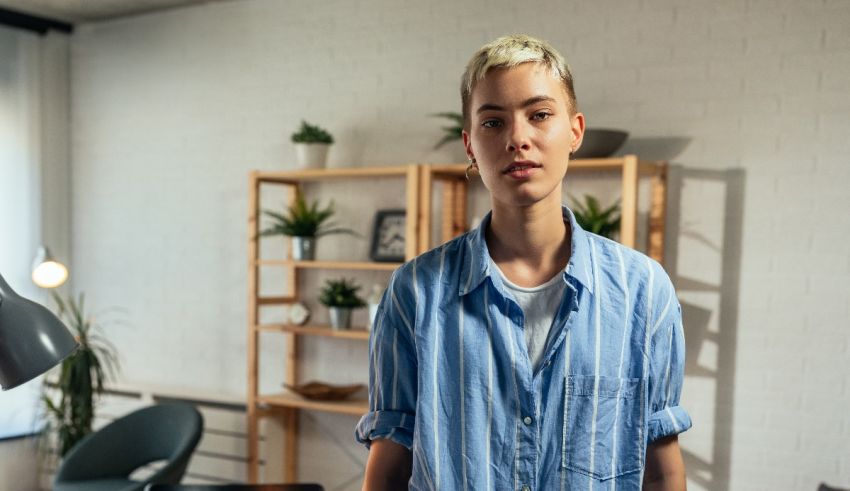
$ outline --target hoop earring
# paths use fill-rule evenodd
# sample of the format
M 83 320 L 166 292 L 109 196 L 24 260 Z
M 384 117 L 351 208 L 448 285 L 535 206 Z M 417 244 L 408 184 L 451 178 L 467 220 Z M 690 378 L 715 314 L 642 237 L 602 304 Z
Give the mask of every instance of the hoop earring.
M 466 169 L 465 172 L 465 176 L 468 182 L 470 179 L 469 174 L 470 170 L 475 169 L 477 170 L 477 162 L 475 158 L 471 158 L 470 160 L 469 158 L 469 164 Z

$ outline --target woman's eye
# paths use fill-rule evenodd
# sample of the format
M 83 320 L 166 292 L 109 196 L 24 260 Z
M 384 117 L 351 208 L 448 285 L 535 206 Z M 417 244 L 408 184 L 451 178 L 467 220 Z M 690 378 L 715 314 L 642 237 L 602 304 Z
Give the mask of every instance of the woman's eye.
M 501 122 L 498 120 L 493 119 L 489 119 L 482 122 L 480 126 L 487 128 L 495 128 L 501 126 Z
M 542 121 L 547 119 L 553 114 L 543 111 L 535 113 L 531 118 L 538 121 Z

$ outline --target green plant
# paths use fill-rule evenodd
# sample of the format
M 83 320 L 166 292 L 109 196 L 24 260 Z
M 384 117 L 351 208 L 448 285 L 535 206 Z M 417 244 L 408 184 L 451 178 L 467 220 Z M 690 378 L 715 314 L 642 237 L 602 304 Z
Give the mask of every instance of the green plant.
M 319 301 L 324 305 L 328 307 L 357 308 L 366 306 L 365 301 L 356 294 L 361 287 L 345 279 L 338 280 L 326 280 L 325 284 L 320 293 Z
M 437 149 L 449 142 L 457 140 L 462 140 L 462 134 L 464 122 L 462 114 L 453 112 L 443 112 L 430 115 L 434 117 L 447 118 L 452 124 L 449 126 L 444 126 L 442 127 L 444 134 L 441 140 L 436 144 L 434 148 Z
M 334 140 L 331 134 L 324 129 L 316 125 L 312 125 L 303 120 L 302 121 L 299 130 L 291 135 L 292 142 L 297 143 L 319 143 L 332 144 Z
M 317 237 L 337 233 L 358 234 L 350 229 L 338 227 L 331 222 L 327 222 L 335 212 L 331 201 L 326 208 L 320 210 L 318 201 L 314 201 L 309 206 L 299 192 L 293 205 L 288 208 L 285 215 L 274 211 L 264 210 L 263 213 L 272 219 L 272 224 L 260 232 L 259 236 L 266 236 L 283 235 L 299 237 Z
M 58 400 L 45 393 L 42 398 L 47 411 L 48 421 L 48 429 L 56 432 L 58 447 L 61 456 L 65 455 L 76 443 L 92 431 L 92 424 L 95 414 L 94 401 L 104 390 L 104 383 L 109 379 L 113 378 L 118 368 L 118 361 L 115 347 L 99 333 L 99 326 L 85 314 L 84 294 L 80 293 L 77 302 L 72 296 L 66 301 L 54 292 L 50 292 L 58 307 L 57 313 L 75 337 L 79 344 L 79 348 L 61 363 L 58 379 L 55 384 L 47 383 L 47 389 L 54 387 L 59 392 Z
M 573 205 L 573 211 L 577 222 L 583 229 L 608 238 L 613 238 L 614 234 L 619 232 L 621 217 L 619 211 L 619 200 L 609 207 L 603 210 L 600 205 L 599 201 L 594 197 L 586 194 L 584 198 L 584 203 L 582 203 L 574 197 L 570 196 Z

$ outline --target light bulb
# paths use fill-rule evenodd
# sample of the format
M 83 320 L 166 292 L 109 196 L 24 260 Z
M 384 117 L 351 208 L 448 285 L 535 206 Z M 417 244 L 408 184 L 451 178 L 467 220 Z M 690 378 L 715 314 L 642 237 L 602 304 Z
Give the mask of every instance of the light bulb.
M 61 285 L 67 280 L 68 274 L 67 268 L 59 262 L 50 260 L 41 263 L 32 271 L 32 279 L 35 284 L 43 288 L 55 288 Z

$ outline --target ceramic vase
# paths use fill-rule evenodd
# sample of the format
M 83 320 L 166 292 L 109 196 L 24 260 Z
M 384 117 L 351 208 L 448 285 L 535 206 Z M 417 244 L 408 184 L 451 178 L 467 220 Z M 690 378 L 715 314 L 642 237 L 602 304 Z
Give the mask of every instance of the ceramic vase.
M 338 307 L 329 307 L 330 319 L 332 329 L 337 330 L 346 330 L 350 328 L 352 308 Z
M 299 169 L 316 169 L 325 167 L 330 144 L 322 143 L 294 143 L 295 148 L 297 163 Z
M 294 260 L 313 260 L 315 257 L 315 249 L 316 237 L 304 237 L 292 236 L 292 255 Z

